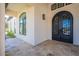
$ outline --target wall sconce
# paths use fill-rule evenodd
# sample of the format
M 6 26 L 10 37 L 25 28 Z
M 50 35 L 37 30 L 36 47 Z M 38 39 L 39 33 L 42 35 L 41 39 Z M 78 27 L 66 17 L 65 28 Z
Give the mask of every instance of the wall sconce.
M 45 14 L 42 14 L 42 19 L 45 20 Z

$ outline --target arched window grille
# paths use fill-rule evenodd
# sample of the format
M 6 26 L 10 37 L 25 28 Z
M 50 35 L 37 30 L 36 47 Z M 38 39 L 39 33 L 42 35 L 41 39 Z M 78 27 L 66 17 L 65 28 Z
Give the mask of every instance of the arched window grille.
M 26 35 L 26 12 L 24 12 L 20 15 L 19 20 L 19 34 L 24 35 Z

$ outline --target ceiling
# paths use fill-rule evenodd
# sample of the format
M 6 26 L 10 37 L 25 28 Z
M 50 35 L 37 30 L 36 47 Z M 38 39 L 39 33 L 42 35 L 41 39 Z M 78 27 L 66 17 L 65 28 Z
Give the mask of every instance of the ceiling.
M 29 4 L 21 3 L 11 3 L 7 5 L 9 6 L 7 8 L 11 10 L 17 11 L 23 9 L 25 9 L 31 6 Z
M 7 15 L 14 16 L 16 17 L 18 13 L 24 10 L 26 10 L 30 7 L 40 5 L 44 4 L 42 5 L 47 5 L 49 3 L 8 3 L 8 5 L 6 4 L 4 5 L 7 5 L 6 10 L 7 11 L 5 11 Z
M 5 12 L 6 12 L 7 15 L 12 15 L 17 16 L 18 12 L 20 12 L 20 11 L 28 9 L 28 8 L 32 6 L 30 4 L 20 3 L 9 3 L 7 7 Z

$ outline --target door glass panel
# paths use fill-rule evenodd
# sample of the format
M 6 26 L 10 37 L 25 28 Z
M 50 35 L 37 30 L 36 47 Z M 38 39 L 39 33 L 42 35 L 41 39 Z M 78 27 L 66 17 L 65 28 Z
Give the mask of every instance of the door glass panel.
M 53 34 L 58 34 L 58 17 L 59 16 L 55 17 L 54 21 L 54 25 L 53 28 L 54 26 L 53 30 Z
M 68 35 L 70 35 L 70 20 L 68 19 L 64 19 L 63 22 L 63 34 Z

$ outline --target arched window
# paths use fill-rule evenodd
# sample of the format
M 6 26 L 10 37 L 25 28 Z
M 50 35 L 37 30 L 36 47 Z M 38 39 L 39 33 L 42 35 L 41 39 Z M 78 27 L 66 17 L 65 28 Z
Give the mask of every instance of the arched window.
M 19 34 L 24 35 L 26 35 L 26 12 L 24 12 L 20 15 L 19 20 Z

